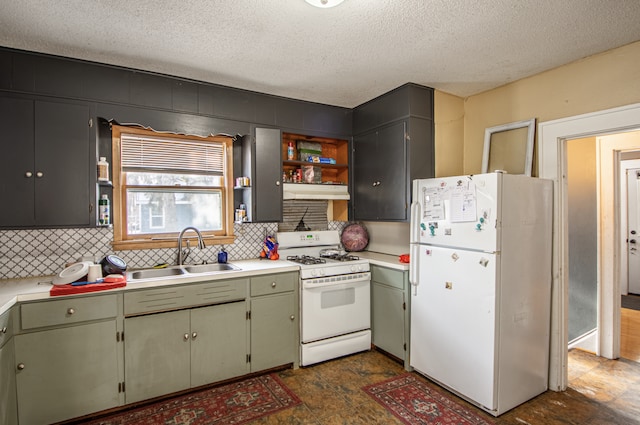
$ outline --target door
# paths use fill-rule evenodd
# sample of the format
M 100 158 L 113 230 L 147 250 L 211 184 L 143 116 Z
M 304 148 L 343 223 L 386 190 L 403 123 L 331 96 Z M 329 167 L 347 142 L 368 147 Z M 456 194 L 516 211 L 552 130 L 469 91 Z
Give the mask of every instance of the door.
M 247 326 L 245 301 L 191 309 L 191 388 L 242 375 L 248 373 L 247 352 Z
M 44 226 L 57 226 L 62 225 L 83 227 L 90 224 L 91 211 L 90 188 L 91 173 L 96 173 L 95 158 L 91 158 L 89 131 L 89 109 L 87 105 L 78 104 L 35 101 L 35 200 L 36 224 Z
M 404 121 L 377 130 L 354 137 L 353 173 L 354 177 L 354 215 L 357 220 L 381 220 L 402 221 L 407 219 L 408 203 L 406 196 L 406 176 L 407 171 L 405 134 L 406 128 Z
M 15 336 L 15 359 L 18 369 L 16 375 L 19 420 L 19 424 L 48 424 L 115 407 L 119 405 L 118 388 L 118 370 L 116 332 L 116 320 L 108 321 L 25 334 Z
M 282 174 L 282 137 L 280 129 L 266 128 L 255 128 L 254 146 L 252 150 L 255 154 L 253 161 L 254 171 L 251 183 L 252 187 L 253 213 L 252 222 L 282 222 L 282 186 L 281 182 Z
M 412 240 L 425 244 L 444 246 L 453 246 L 491 252 L 499 250 L 497 239 L 497 230 L 499 221 L 498 194 L 502 175 L 498 173 L 492 173 L 472 176 L 462 176 L 417 180 L 413 182 L 412 228 L 417 234 L 411 234 Z
M 125 364 L 126 404 L 190 388 L 190 310 L 182 310 L 165 313 L 155 314 L 130 318 L 125 319 Z
M 297 351 L 295 344 L 296 335 L 295 326 L 295 311 L 297 302 L 292 292 L 270 296 L 255 297 L 251 301 L 251 370 L 254 372 L 294 362 Z
M 0 138 L 0 148 L 3 153 L 0 157 L 0 199 L 4 200 L 0 205 L 0 226 L 28 226 L 33 225 L 35 220 L 34 209 L 34 183 L 35 179 L 34 166 L 34 104 L 32 100 L 8 98 L 0 98 L 0 130 L 2 134 Z
M 410 364 L 417 370 L 492 410 L 496 407 L 494 392 L 496 336 L 496 271 L 494 267 L 486 267 L 482 264 L 496 265 L 496 254 L 437 247 L 421 246 L 416 260 L 420 263 L 419 285 L 412 291 Z
M 629 169 L 627 172 L 627 232 L 628 275 L 628 292 L 634 294 L 640 294 L 640 236 L 638 233 L 640 229 L 640 169 Z
M 370 273 L 363 273 L 364 276 L 360 279 L 349 281 L 345 283 L 323 283 L 309 284 L 302 281 L 302 293 L 301 312 L 302 316 L 301 333 L 302 342 L 309 342 L 370 328 Z

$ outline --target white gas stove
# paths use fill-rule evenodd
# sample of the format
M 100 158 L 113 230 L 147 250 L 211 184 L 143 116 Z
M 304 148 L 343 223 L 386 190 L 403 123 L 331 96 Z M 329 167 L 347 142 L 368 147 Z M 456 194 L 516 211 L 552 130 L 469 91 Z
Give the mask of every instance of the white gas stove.
M 368 260 L 361 259 L 355 254 L 345 252 L 341 247 L 338 231 L 308 231 L 306 232 L 283 232 L 277 234 L 280 258 L 296 263 L 300 266 L 301 365 L 304 366 L 353 353 L 370 349 L 371 343 L 370 320 L 370 272 Z

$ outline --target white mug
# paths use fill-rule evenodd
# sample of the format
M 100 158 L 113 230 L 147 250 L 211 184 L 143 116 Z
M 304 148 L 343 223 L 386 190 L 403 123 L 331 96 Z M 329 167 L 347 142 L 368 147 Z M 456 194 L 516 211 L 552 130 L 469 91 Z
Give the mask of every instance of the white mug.
M 102 266 L 99 264 L 93 264 L 89 266 L 89 272 L 88 270 L 87 280 L 90 282 L 94 282 L 102 278 Z

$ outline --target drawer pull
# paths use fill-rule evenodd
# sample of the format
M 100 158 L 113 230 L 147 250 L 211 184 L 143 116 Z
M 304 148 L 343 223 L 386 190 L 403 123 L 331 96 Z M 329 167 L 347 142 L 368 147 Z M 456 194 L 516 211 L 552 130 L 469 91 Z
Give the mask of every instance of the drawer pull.
M 68 308 L 67 313 L 69 315 L 73 315 L 75 313 L 75 309 L 73 308 Z
M 275 288 L 276 286 L 276 282 L 272 282 L 271 285 L 272 288 Z
M 6 334 L 7 332 L 7 328 L 6 326 L 2 328 L 1 332 L 2 334 Z
M 292 316 L 291 314 L 290 319 L 292 322 L 295 318 L 295 316 L 293 315 Z
M 197 332 L 193 332 L 191 336 L 192 340 L 195 340 L 197 336 Z
M 21 363 L 20 362 L 17 366 L 18 371 L 19 370 L 23 370 L 25 368 L 25 364 Z
M 184 341 L 188 341 L 190 336 L 189 337 L 189 333 L 185 333 L 183 337 Z

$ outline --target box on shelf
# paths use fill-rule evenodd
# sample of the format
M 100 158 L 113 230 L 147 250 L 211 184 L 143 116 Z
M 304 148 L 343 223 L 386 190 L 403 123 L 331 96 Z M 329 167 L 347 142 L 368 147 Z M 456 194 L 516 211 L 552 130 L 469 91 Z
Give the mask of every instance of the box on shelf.
M 307 183 L 314 183 L 318 184 L 322 183 L 322 172 L 321 167 L 317 166 L 309 165 L 302 165 L 302 171 L 303 177 L 302 182 Z
M 297 142 L 298 160 L 301 161 L 309 162 L 308 159 L 310 157 L 316 156 L 320 157 L 322 154 L 322 145 L 317 142 L 310 142 L 298 140 Z
M 336 164 L 336 160 L 334 158 L 330 158 L 322 157 L 316 155 L 312 155 L 307 158 L 307 162 L 310 162 L 324 164 Z

